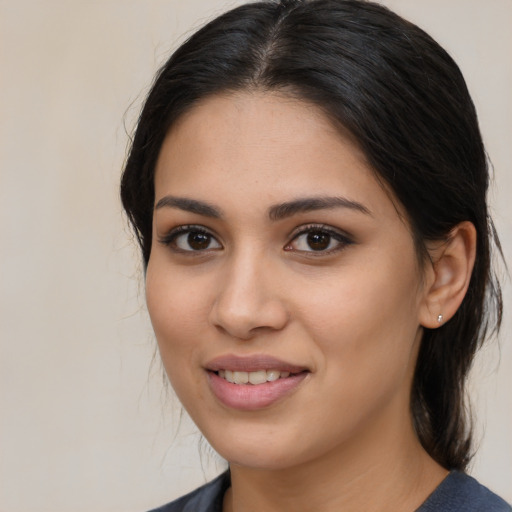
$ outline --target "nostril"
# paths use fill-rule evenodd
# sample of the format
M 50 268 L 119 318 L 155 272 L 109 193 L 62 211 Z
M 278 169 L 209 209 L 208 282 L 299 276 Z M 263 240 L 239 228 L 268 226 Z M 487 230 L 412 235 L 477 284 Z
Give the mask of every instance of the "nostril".
M 210 318 L 211 324 L 224 333 L 241 340 L 248 340 L 256 336 L 283 329 L 288 322 L 289 315 L 283 304 L 278 301 L 275 300 L 271 301 L 261 301 L 260 303 L 248 304 L 243 304 L 239 303 L 235 305 L 219 301 L 213 306 Z
M 287 324 L 289 316 L 285 300 L 280 297 L 279 292 L 282 288 L 278 286 L 275 281 L 270 281 L 274 273 L 270 267 L 271 263 L 255 255 L 257 251 L 251 250 L 244 250 L 237 254 L 236 259 L 231 260 L 225 268 L 225 273 L 219 276 L 219 284 L 216 295 L 212 304 L 209 321 L 217 328 L 235 338 L 242 340 L 248 340 L 257 335 L 281 329 Z

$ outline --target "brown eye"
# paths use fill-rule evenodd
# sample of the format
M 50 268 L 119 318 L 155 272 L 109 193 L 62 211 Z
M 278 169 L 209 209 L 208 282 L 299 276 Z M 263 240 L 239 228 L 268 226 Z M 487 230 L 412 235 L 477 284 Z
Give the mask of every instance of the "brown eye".
M 285 248 L 286 251 L 295 251 L 303 253 L 317 253 L 319 255 L 332 253 L 342 249 L 347 246 L 352 244 L 353 242 L 347 235 L 332 228 L 320 226 L 305 226 L 292 240 Z
M 327 233 L 319 231 L 313 231 L 307 234 L 307 245 L 314 251 L 322 251 L 328 248 L 330 244 L 331 240 L 331 235 Z
M 189 252 L 189 253 L 222 249 L 221 245 L 215 237 L 211 233 L 200 227 L 195 228 L 194 226 L 180 226 L 159 241 L 169 247 L 180 252 Z
M 187 237 L 187 242 L 190 248 L 194 250 L 203 250 L 208 249 L 212 238 L 210 234 L 199 232 L 190 232 Z

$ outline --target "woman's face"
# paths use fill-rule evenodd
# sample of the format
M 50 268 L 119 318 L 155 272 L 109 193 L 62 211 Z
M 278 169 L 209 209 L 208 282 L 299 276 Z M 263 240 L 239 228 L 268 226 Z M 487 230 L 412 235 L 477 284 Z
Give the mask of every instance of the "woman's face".
M 314 106 L 274 94 L 242 93 L 209 98 L 194 108 L 175 125 L 165 139 L 156 168 L 153 244 L 147 271 L 147 303 L 165 369 L 183 405 L 214 448 L 231 463 L 257 468 L 284 468 L 349 452 L 358 446 L 377 446 L 383 436 L 412 432 L 409 405 L 411 383 L 421 335 L 420 318 L 425 312 L 425 294 L 411 233 L 405 217 L 373 175 L 360 150 L 331 126 Z

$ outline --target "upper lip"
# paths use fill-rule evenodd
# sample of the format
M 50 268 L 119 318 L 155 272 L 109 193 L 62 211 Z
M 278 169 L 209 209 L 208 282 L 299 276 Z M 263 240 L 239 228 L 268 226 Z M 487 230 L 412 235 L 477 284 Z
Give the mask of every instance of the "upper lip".
M 228 354 L 219 356 L 208 362 L 205 366 L 206 369 L 212 371 L 226 370 L 252 372 L 262 370 L 275 370 L 284 371 L 292 373 L 299 373 L 307 370 L 306 367 L 290 363 L 279 359 L 269 355 L 262 354 L 258 354 L 246 356 L 242 356 L 231 354 Z

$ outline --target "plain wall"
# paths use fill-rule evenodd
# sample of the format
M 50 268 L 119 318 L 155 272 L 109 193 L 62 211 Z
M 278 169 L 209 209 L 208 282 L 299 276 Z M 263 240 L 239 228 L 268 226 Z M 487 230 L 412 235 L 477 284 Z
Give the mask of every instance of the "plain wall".
M 122 216 L 117 188 L 127 141 L 125 125 L 130 132 L 153 74 L 174 46 L 214 14 L 239 3 L 222 0 L 44 0 L 0 0 L 0 505 L 0 512 L 139 512 L 162 503 L 198 485 L 222 468 L 213 458 L 199 456 L 199 441 L 185 419 L 178 429 L 179 408 L 166 395 L 157 358 L 152 364 L 155 346 L 145 308 L 137 250 Z M 383 2 L 426 29 L 454 56 L 464 72 L 478 110 L 483 134 L 497 176 L 490 198 L 507 259 L 512 253 L 512 154 L 512 58 L 512 2 L 505 0 L 388 0 Z M 479 359 L 471 384 L 481 446 L 471 472 L 486 484 L 512 502 L 512 359 L 511 286 L 505 282 L 506 315 L 500 344 L 490 344 Z

